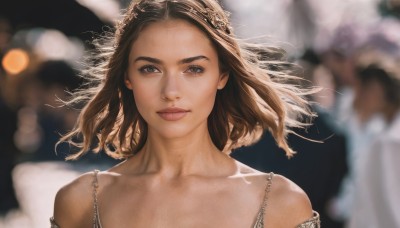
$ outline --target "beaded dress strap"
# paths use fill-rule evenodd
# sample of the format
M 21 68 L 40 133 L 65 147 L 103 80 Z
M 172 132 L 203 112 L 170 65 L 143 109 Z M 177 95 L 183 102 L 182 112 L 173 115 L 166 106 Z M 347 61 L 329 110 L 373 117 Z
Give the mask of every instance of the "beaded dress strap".
M 313 217 L 299 225 L 295 228 L 320 228 L 321 226 L 320 217 L 318 213 L 319 212 L 313 211 Z
M 97 194 L 98 186 L 99 188 L 98 180 L 98 176 L 99 170 L 94 170 L 93 173 L 93 179 L 92 183 L 93 191 L 93 228 L 101 228 L 98 206 Z
M 101 228 L 99 213 L 98 207 L 97 192 L 99 186 L 98 181 L 98 176 L 99 170 L 94 170 L 93 173 L 93 179 L 92 184 L 93 192 L 92 190 L 93 204 L 93 228 Z M 51 228 L 60 228 L 57 224 L 54 219 L 54 217 L 52 217 L 50 218 Z
M 270 192 L 272 185 L 272 181 L 274 174 L 273 172 L 270 172 L 267 177 L 267 184 L 265 188 L 264 196 L 262 204 L 260 209 L 257 215 L 255 224 L 254 224 L 253 228 L 264 228 L 264 220 L 265 212 L 267 205 L 268 197 L 268 193 Z

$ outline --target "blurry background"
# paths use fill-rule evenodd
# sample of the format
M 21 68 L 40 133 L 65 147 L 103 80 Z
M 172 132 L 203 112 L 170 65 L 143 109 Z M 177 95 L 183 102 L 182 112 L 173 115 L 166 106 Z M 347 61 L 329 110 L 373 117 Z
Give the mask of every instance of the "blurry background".
M 317 103 L 312 108 L 320 115 L 307 131 L 295 131 L 301 135 L 326 142 L 314 143 L 291 135 L 288 140 L 298 153 L 293 159 L 288 160 L 276 146 L 268 133 L 254 146 L 235 150 L 232 156 L 262 171 L 272 171 L 285 175 L 301 186 L 309 195 L 315 209 L 321 212 L 323 227 L 343 227 L 351 218 L 356 185 L 354 183 L 361 169 L 358 161 L 375 137 L 390 128 L 392 121 L 383 118 L 379 110 L 371 108 L 367 102 L 362 102 L 364 97 L 376 97 L 375 90 L 367 90 L 357 73 L 361 62 L 376 63 L 367 56 L 379 56 L 396 66 L 400 56 L 400 0 L 343 0 L 339 1 L 319 0 L 223 0 L 222 4 L 231 12 L 232 25 L 240 38 L 256 38 L 257 41 L 286 48 L 288 60 L 303 66 L 305 78 L 313 84 L 325 88 L 319 93 L 309 98 Z M 34 0 L 1 0 L 0 8 L 0 227 L 48 227 L 48 219 L 52 214 L 52 206 L 55 194 L 58 189 L 81 173 L 95 168 L 104 170 L 117 163 L 103 154 L 93 155 L 89 154 L 78 161 L 64 162 L 64 158 L 71 148 L 67 145 L 60 145 L 55 153 L 54 146 L 61 134 L 72 128 L 79 111 L 70 108 L 60 107 L 55 98 L 66 98 L 67 92 L 76 89 L 82 81 L 77 75 L 81 67 L 82 56 L 92 48 L 90 41 L 114 24 L 119 17 L 120 11 L 128 4 L 129 0 Z

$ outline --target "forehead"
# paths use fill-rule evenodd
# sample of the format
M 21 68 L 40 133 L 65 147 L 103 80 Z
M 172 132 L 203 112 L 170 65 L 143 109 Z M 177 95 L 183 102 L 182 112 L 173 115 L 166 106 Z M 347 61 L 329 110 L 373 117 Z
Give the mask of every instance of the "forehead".
M 201 55 L 199 54 L 206 55 L 210 58 L 215 58 L 217 54 L 213 44 L 212 43 L 205 33 L 194 25 L 182 19 L 168 19 L 166 20 L 154 22 L 144 27 L 132 45 L 130 56 L 141 56 L 141 55 L 157 57 L 161 59 L 166 58 L 187 58 L 188 56 Z

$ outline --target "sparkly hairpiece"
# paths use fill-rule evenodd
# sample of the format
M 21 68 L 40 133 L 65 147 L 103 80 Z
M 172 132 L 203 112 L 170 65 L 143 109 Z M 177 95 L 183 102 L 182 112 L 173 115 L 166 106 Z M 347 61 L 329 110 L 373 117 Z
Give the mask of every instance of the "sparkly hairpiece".
M 223 31 L 229 34 L 230 34 L 230 30 L 228 26 L 229 22 L 214 10 L 208 7 L 205 7 L 205 8 L 198 11 L 190 7 L 189 12 L 198 16 L 199 17 L 203 18 L 203 20 L 210 24 L 214 29 Z M 136 3 L 133 7 L 132 12 L 132 17 L 135 18 L 141 13 L 145 12 L 145 10 L 144 9 L 140 7 L 140 3 Z M 177 2 L 176 0 L 172 0 L 172 2 Z
M 204 17 L 205 17 L 203 20 L 209 23 L 214 29 L 221 30 L 229 34 L 230 32 L 229 28 L 228 27 L 228 21 L 220 16 L 217 12 L 210 8 L 206 7 L 205 9 L 201 9 L 201 11 L 199 12 L 192 8 L 189 9 L 190 12 L 197 15 L 202 14 L 199 16 Z

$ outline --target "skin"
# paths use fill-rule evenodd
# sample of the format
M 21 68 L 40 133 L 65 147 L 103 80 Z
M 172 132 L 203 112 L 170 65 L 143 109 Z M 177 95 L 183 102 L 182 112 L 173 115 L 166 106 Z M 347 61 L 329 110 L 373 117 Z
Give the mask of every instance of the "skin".
M 396 115 L 398 110 L 398 106 L 389 102 L 385 95 L 385 89 L 383 85 L 379 81 L 375 80 L 372 80 L 360 86 L 359 87 L 356 94 L 357 107 L 361 121 L 365 122 L 373 115 L 378 113 L 382 114 L 385 119 L 386 123 L 391 123 Z
M 139 111 L 148 124 L 149 132 L 147 141 L 143 149 L 135 156 L 106 171 L 99 174 L 99 184 L 98 197 L 101 220 L 103 227 L 231 227 L 243 228 L 252 226 L 263 199 L 267 176 L 236 161 L 220 151 L 213 145 L 207 129 L 207 118 L 212 109 L 217 91 L 225 86 L 229 76 L 220 70 L 217 52 L 205 34 L 195 26 L 185 21 L 176 19 L 169 19 L 147 25 L 133 44 L 129 58 L 129 66 L 125 79 L 126 87 L 132 90 Z M 266 227 L 294 227 L 312 217 L 312 210 L 308 197 L 298 186 L 280 175 L 274 175 L 273 182 L 265 217 Z M 91 227 L 93 212 L 92 190 L 91 183 L 93 175 L 88 172 L 61 189 L 56 195 L 54 218 L 61 227 Z M 173 121 L 164 120 L 157 112 L 169 107 L 178 107 L 188 111 L 183 118 Z M 194 60 L 188 58 L 203 56 Z
M 354 61 L 354 60 L 351 56 L 343 57 L 336 56 L 333 52 L 328 52 L 323 55 L 323 63 L 333 74 L 336 78 L 336 82 L 338 83 L 338 87 L 346 86 L 350 86 L 351 87 L 356 86 L 357 81 L 356 80 Z

